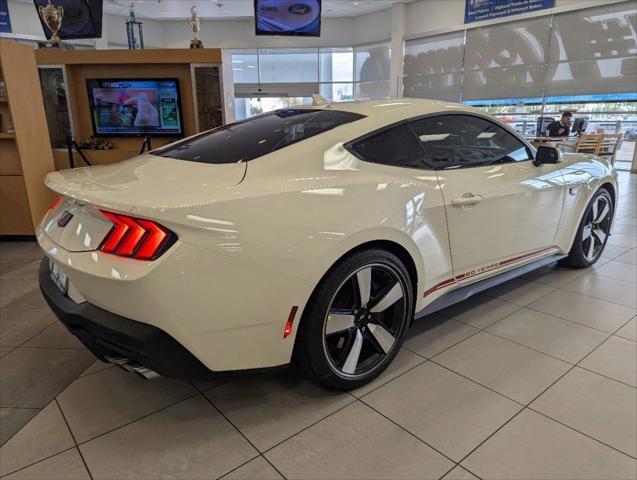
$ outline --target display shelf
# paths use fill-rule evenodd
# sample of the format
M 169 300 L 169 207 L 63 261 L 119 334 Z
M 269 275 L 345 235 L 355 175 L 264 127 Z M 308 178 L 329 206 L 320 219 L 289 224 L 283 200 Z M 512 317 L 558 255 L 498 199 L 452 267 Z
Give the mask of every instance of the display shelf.
M 15 133 L 10 133 L 0 132 L 0 139 L 15 139 L 16 137 Z
M 71 120 L 69 129 L 72 136 L 78 143 L 95 135 L 90 98 L 87 89 L 87 81 L 95 79 L 125 79 L 129 78 L 152 79 L 175 79 L 179 81 L 180 117 L 185 137 L 191 136 L 205 129 L 234 121 L 234 94 L 231 55 L 216 48 L 205 49 L 171 49 L 64 51 L 57 49 L 39 49 L 34 52 L 39 68 L 63 68 L 65 87 L 68 93 L 68 115 Z M 111 152 L 94 152 L 86 153 L 90 161 L 97 165 L 129 158 L 139 152 L 143 138 L 123 136 L 104 137 L 114 146 Z M 179 137 L 157 137 L 151 135 L 153 148 L 159 147 Z M 201 82 L 201 74 L 211 70 L 215 72 L 214 78 Z M 54 139 L 67 138 L 56 134 L 56 128 L 51 121 L 49 130 Z M 55 148 L 64 148 L 60 141 L 55 141 Z M 64 161 L 56 153 L 56 165 Z M 209 112 L 215 112 L 215 119 L 208 119 Z M 204 87 L 209 98 L 201 94 Z
M 0 103 L 4 103 L 8 102 L 8 97 L 6 96 L 0 96 Z

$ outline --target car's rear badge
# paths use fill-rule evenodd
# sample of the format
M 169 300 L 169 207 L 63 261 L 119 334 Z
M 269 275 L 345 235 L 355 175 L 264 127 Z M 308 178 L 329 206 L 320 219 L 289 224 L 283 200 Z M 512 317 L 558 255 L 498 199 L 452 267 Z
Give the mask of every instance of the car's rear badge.
M 57 225 L 62 228 L 64 228 L 69 222 L 72 218 L 73 214 L 68 211 L 64 211 L 57 221 Z

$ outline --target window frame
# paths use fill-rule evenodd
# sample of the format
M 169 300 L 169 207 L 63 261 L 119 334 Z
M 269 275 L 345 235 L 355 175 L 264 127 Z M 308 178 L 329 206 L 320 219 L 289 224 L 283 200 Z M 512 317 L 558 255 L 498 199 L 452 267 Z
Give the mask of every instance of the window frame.
M 344 144 L 344 148 L 358 159 L 372 164 L 398 168 L 402 168 L 416 170 L 433 170 L 432 166 L 427 161 L 427 153 L 424 147 L 408 121 L 402 120 L 368 133 Z M 390 131 L 402 126 L 407 126 L 418 146 L 421 149 L 422 155 L 419 159 L 422 164 L 422 168 L 410 166 L 396 165 L 391 165 L 387 163 L 376 162 L 365 158 L 355 149 L 355 145 L 370 138 Z
M 362 140 L 403 124 L 407 124 L 423 149 L 423 170 L 434 171 L 453 170 L 484 167 L 487 165 L 471 165 L 441 168 L 437 168 L 432 164 L 427 151 L 425 147 L 414 130 L 411 124 L 416 121 L 443 116 L 466 116 L 481 119 L 500 127 L 520 141 L 527 149 L 531 157 L 526 160 L 505 163 L 500 165 L 520 164 L 535 159 L 537 151 L 521 134 L 507 125 L 479 112 L 456 110 L 458 111 L 449 111 L 428 113 L 400 120 L 384 126 L 360 136 L 345 143 L 344 148 L 350 153 L 360 160 L 368 163 L 399 168 L 415 169 L 412 167 L 405 167 L 374 162 L 361 157 L 354 149 L 353 145 Z
M 156 156 L 176 160 L 212 165 L 227 165 L 235 163 L 247 163 L 266 156 L 301 142 L 343 126 L 366 118 L 366 115 L 360 113 L 334 109 L 329 110 L 318 108 L 291 107 L 293 108 L 284 108 L 262 113 L 245 119 L 220 126 L 177 141 L 150 151 L 149 153 Z M 210 161 L 202 161 L 190 158 L 184 158 L 174 155 L 170 155 L 171 152 L 178 151 L 180 146 L 190 142 L 196 141 L 218 132 L 232 129 L 234 127 L 245 123 L 254 122 L 262 118 L 276 116 L 280 113 L 290 111 L 319 115 L 322 113 L 337 113 L 350 115 L 355 118 L 326 129 L 311 135 L 296 139 L 278 148 L 247 158 L 243 158 L 237 161 L 226 161 L 222 162 Z

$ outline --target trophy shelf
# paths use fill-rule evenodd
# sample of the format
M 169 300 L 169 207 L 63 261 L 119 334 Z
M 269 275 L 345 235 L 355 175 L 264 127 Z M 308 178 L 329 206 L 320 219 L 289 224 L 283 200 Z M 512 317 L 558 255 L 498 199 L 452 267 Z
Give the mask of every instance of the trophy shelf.
M 203 49 L 161 49 L 127 50 L 123 49 L 101 50 L 81 50 L 67 51 L 56 49 L 39 49 L 35 51 L 37 65 L 74 65 L 83 64 L 87 65 L 94 64 L 176 64 L 222 63 L 222 49 L 210 48 Z

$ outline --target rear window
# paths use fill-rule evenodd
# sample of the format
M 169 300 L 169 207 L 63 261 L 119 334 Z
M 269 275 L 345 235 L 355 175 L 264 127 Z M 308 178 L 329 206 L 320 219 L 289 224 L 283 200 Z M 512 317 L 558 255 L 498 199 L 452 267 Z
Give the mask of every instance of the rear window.
M 276 111 L 224 126 L 190 139 L 184 140 L 153 152 L 155 155 L 204 163 L 223 164 L 252 160 L 347 123 L 363 118 L 363 115 L 348 112 L 329 110 L 287 109 Z

